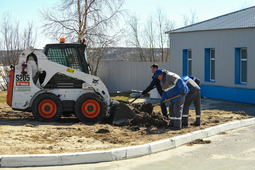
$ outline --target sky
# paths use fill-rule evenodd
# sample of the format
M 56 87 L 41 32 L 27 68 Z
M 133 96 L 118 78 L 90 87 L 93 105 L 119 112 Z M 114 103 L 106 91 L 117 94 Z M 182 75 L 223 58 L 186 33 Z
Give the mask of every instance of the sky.
M 159 9 L 163 12 L 168 19 L 175 22 L 175 28 L 183 27 L 183 15 L 190 16 L 192 12 L 195 13 L 198 22 L 213 18 L 222 15 L 242 9 L 248 7 L 255 6 L 255 0 L 126 0 L 123 8 L 126 9 L 129 14 L 134 14 L 139 17 L 140 21 L 145 23 L 148 19 L 154 13 Z M 0 23 L 1 23 L 3 14 L 8 12 L 13 20 L 19 21 L 21 28 L 27 26 L 29 22 L 33 21 L 34 26 L 37 30 L 37 34 L 38 36 L 37 41 L 36 48 L 42 48 L 48 43 L 52 42 L 52 40 L 48 39 L 41 30 L 42 22 L 42 18 L 39 10 L 50 8 L 57 5 L 61 0 L 0 0 Z

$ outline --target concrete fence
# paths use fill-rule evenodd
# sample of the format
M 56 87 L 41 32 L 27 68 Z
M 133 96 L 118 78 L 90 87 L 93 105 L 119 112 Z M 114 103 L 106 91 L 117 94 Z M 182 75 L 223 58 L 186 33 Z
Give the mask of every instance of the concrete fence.
M 98 75 L 105 84 L 111 94 L 117 91 L 129 91 L 133 89 L 136 90 L 143 90 L 148 86 L 152 79 L 151 80 L 152 75 L 150 66 L 155 63 L 153 62 L 135 62 L 115 61 L 102 61 L 102 62 L 98 71 Z M 157 62 L 160 68 L 164 68 L 170 71 L 169 67 L 169 63 Z

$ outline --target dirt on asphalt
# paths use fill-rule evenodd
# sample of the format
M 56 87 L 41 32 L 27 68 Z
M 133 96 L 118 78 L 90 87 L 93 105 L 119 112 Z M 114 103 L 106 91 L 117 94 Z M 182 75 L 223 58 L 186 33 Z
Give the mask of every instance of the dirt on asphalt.
M 64 153 L 83 152 L 99 150 L 105 150 L 122 147 L 138 145 L 164 139 L 202 129 L 233 121 L 250 118 L 251 116 L 246 115 L 244 112 L 232 112 L 220 110 L 202 110 L 201 125 L 198 127 L 191 124 L 195 122 L 195 111 L 190 109 L 189 123 L 190 123 L 189 127 L 176 131 L 172 131 L 167 127 L 168 121 L 161 115 L 159 107 L 154 107 L 152 112 L 145 103 L 141 103 L 129 105 L 132 111 L 136 114 L 134 118 L 129 120 L 124 126 L 115 126 L 105 123 L 100 123 L 93 125 L 87 125 L 81 122 L 79 122 L 75 116 L 65 117 L 64 116 L 57 122 L 39 122 L 34 119 L 32 113 L 28 112 L 14 111 L 6 104 L 2 103 L 0 106 L 0 155 L 34 154 L 43 154 Z

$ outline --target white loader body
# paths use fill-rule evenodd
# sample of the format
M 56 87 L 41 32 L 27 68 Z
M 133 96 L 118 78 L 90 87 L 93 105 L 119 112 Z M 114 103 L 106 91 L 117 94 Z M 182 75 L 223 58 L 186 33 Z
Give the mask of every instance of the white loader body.
M 110 97 L 108 90 L 104 84 L 99 77 L 88 74 L 85 73 L 48 60 L 46 55 L 42 51 L 29 47 L 21 53 L 18 64 L 14 67 L 14 74 L 12 95 L 11 108 L 19 110 L 28 110 L 33 108 L 34 101 L 38 95 L 45 93 L 51 93 L 58 97 L 60 101 L 72 101 L 76 102 L 79 97 L 84 94 L 90 93 L 94 93 L 100 96 L 106 105 L 106 114 L 108 114 L 110 107 L 111 102 Z M 60 74 L 79 80 L 83 81 L 81 88 L 45 88 L 47 84 L 55 74 Z M 36 80 L 36 75 L 45 72 L 46 74 L 42 83 L 39 82 L 38 77 Z M 30 53 L 31 54 L 35 55 L 37 59 L 35 60 L 29 57 Z M 27 65 L 25 74 L 24 72 L 24 63 L 28 64 Z

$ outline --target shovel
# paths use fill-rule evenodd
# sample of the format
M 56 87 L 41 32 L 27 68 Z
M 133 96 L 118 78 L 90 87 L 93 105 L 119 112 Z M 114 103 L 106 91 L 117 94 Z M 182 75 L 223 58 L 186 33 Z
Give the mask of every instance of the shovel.
M 186 93 L 185 93 L 178 95 L 164 101 L 153 105 L 153 107 L 161 105 L 162 102 L 163 104 L 174 99 L 178 98 L 178 97 L 186 95 Z
M 128 103 L 132 103 L 139 98 L 142 97 L 141 92 L 143 91 L 137 91 L 140 93 L 131 93 L 130 96 L 131 97 L 135 98 L 130 102 Z
M 135 100 L 134 98 L 130 103 L 132 103 L 136 100 L 141 97 L 140 95 L 136 97 L 135 96 Z

